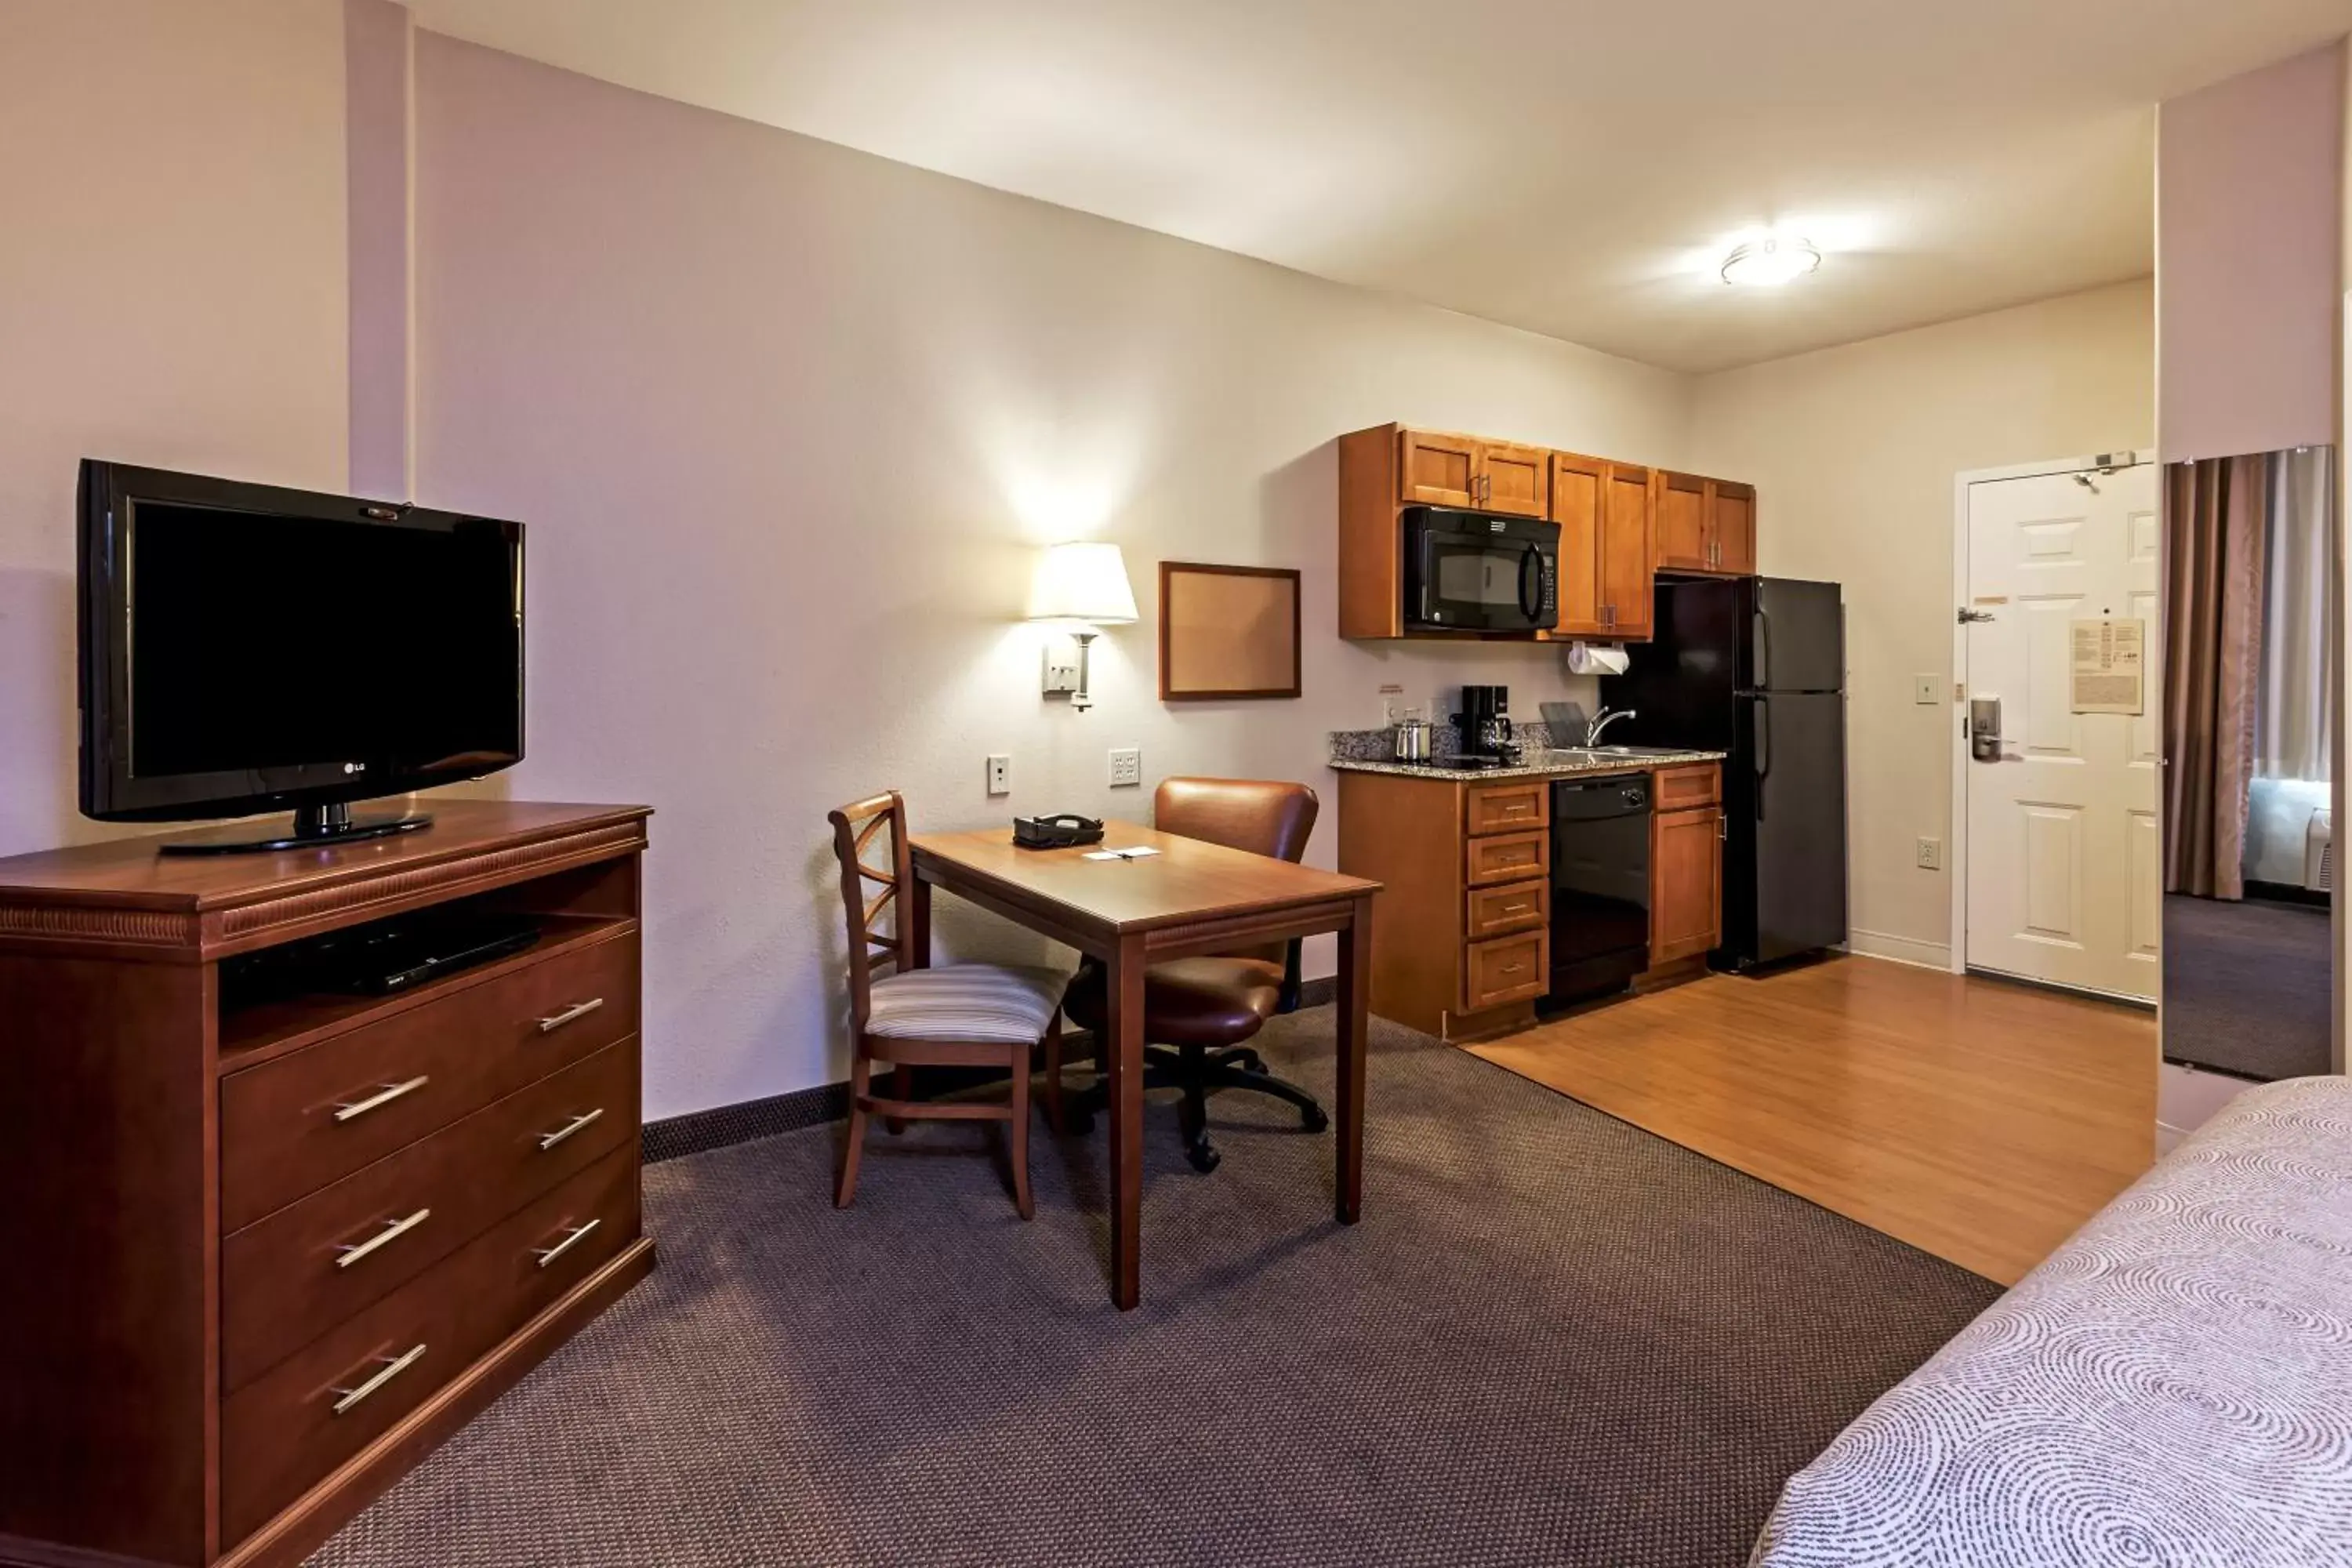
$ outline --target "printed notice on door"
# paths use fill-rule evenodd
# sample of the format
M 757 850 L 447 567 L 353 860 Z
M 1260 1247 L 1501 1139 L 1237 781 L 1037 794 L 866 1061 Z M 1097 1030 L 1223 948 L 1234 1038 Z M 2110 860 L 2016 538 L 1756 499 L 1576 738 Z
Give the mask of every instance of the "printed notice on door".
M 2144 712 L 2144 668 L 2146 622 L 2143 618 L 2073 620 L 2071 626 L 2072 710 L 2076 713 L 2110 713 L 2137 715 Z

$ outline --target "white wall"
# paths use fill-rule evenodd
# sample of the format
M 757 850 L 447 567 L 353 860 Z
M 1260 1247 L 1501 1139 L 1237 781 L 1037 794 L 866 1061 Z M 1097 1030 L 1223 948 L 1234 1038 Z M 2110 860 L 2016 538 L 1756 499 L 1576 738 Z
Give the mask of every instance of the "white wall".
M 340 491 L 345 480 L 346 351 L 342 60 L 339 8 L 299 0 L 12 0 L 0 9 L 0 855 L 85 839 L 105 832 L 76 813 L 74 501 L 77 462 L 86 455 Z
M 2346 90 L 2344 46 L 2340 42 L 2164 102 L 2158 112 L 2158 285 L 2161 378 L 2159 438 L 2166 461 L 2263 452 L 2335 440 L 2342 268 Z
M 1914 841 L 1922 835 L 1949 839 L 1950 705 L 1916 705 L 1911 678 L 1930 673 L 1949 691 L 1953 613 L 1951 574 L 1954 476 L 1964 470 L 2151 444 L 2154 393 L 2152 289 L 2139 281 L 1704 377 L 1698 383 L 1693 436 L 1694 463 L 1704 470 L 1750 479 L 1759 487 L 1759 568 L 1765 574 L 1843 582 L 1848 618 L 1851 919 L 1857 948 L 1941 963 L 1951 942 L 1948 871 L 1916 868 Z
M 1181 771 L 1329 781 L 1325 731 L 1378 722 L 1377 687 L 1399 679 L 1419 701 L 1467 679 L 1508 681 L 1520 712 L 1567 687 L 1554 649 L 1346 646 L 1334 636 L 1335 437 L 1392 418 L 1668 463 L 1682 459 L 1689 406 L 1685 379 L 1557 342 L 1326 282 L 420 33 L 417 41 L 418 500 L 523 518 L 531 525 L 530 761 L 501 782 L 520 797 L 643 800 L 657 806 L 648 872 L 647 1112 L 656 1117 L 839 1078 L 842 929 L 823 816 L 831 805 L 896 785 L 928 829 L 1002 824 L 1011 812 L 1065 807 L 1142 816 L 1150 793 L 1106 788 L 1107 748 L 1140 742 L 1148 782 Z M 1305 700 L 1167 708 L 1156 700 L 1151 605 L 1160 558 L 1298 566 L 1306 571 Z M 1037 543 L 1094 533 L 1122 542 L 1148 618 L 1097 643 L 1094 712 L 1039 699 L 1037 634 L 1016 623 Z M 982 758 L 1013 754 L 1012 798 L 984 796 Z M 1309 858 L 1328 865 L 1337 838 L 1327 816 Z M 1010 952 L 1024 941 L 949 932 Z

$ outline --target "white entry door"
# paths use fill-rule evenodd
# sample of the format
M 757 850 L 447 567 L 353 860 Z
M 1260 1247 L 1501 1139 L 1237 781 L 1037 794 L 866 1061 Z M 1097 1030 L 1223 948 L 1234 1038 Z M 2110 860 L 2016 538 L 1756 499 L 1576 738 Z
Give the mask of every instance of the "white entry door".
M 1962 606 L 1979 618 L 1967 626 L 1963 681 L 1968 698 L 2000 701 L 2000 760 L 1968 762 L 1965 963 L 1971 968 L 2153 1002 L 2158 997 L 2162 859 L 2158 822 L 2160 518 L 2155 465 L 1984 481 L 1969 486 L 1968 568 Z M 2075 689 L 2072 674 L 2078 622 L 2136 621 L 2145 635 L 2140 712 L 2077 711 L 2115 691 Z

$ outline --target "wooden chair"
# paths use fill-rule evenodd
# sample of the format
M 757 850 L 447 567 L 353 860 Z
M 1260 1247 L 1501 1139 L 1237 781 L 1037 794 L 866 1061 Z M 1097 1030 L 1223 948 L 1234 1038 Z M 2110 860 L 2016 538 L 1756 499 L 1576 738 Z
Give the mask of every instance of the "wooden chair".
M 868 1117 L 878 1112 L 893 1134 L 912 1119 L 992 1120 L 1010 1122 L 1010 1165 L 1018 1212 L 1025 1221 L 1034 1215 L 1027 1164 L 1033 1053 L 1042 1039 L 1045 1050 L 1045 1115 L 1056 1134 L 1063 1130 L 1059 1005 L 1066 977 L 1053 971 L 976 963 L 913 967 L 926 959 L 907 952 L 906 892 L 913 884 L 903 799 L 895 790 L 830 812 L 847 921 L 853 1043 L 852 1105 L 835 1195 L 836 1207 L 852 1203 Z M 911 1100 L 911 1068 L 917 1066 L 1004 1068 L 1012 1074 L 1010 1103 L 934 1102 Z M 892 1095 L 879 1099 L 872 1093 L 871 1070 L 877 1061 L 892 1068 Z M 866 863 L 874 839 L 887 832 L 888 868 Z M 891 916 L 887 935 L 877 923 L 887 910 Z M 887 964 L 894 972 L 877 975 L 877 966 Z M 881 889 L 869 898 L 868 882 Z

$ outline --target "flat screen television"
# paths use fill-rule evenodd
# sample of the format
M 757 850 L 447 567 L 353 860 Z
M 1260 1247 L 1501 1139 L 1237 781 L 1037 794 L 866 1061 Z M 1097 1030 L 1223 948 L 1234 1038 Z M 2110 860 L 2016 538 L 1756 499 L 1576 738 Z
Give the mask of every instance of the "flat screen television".
M 85 459 L 79 477 L 80 805 L 87 816 L 108 821 L 186 821 L 295 810 L 294 825 L 239 826 L 164 844 L 167 853 L 271 849 L 416 830 L 431 819 L 413 813 L 354 817 L 352 803 L 487 774 L 523 757 L 523 528 L 516 522 Z

